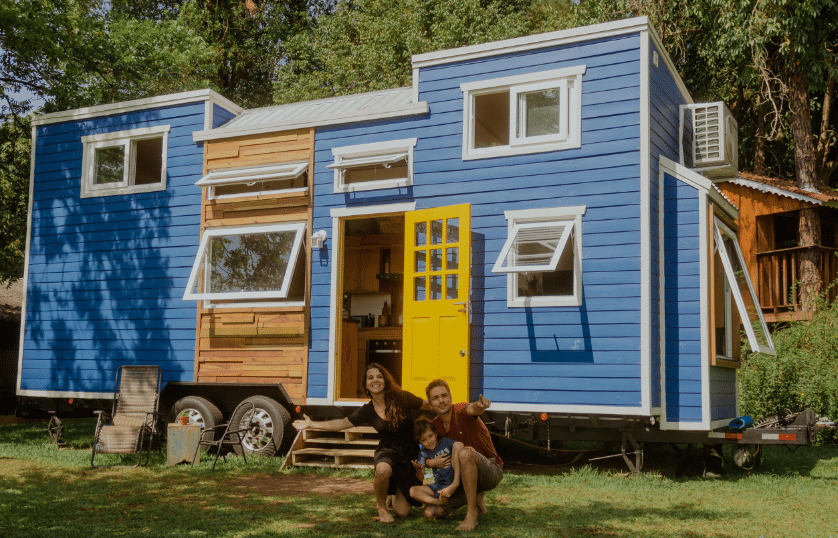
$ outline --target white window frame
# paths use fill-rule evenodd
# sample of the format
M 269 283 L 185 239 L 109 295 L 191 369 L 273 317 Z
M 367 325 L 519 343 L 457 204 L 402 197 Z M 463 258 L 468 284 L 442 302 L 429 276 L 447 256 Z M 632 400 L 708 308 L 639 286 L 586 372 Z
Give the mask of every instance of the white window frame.
M 161 191 L 166 189 L 168 136 L 171 129 L 170 125 L 159 126 L 92 135 L 82 136 L 83 149 L 81 191 L 81 198 Z M 162 137 L 161 174 L 160 182 L 143 185 L 134 185 L 136 157 L 135 143 L 140 140 Z M 124 173 L 122 182 L 99 185 L 95 184 L 95 150 L 109 147 L 122 147 L 124 152 Z
M 729 289 L 735 300 L 740 316 L 741 323 L 747 335 L 752 349 L 757 352 L 776 356 L 776 352 L 756 295 L 736 234 L 718 218 L 714 216 L 714 227 L 715 249 L 719 254 L 724 268 Z M 739 287 L 736 282 L 732 265 L 725 248 L 722 233 L 726 234 L 731 238 L 740 266 L 744 268 L 744 275 L 752 303 L 755 307 L 762 331 L 767 343 L 768 348 L 759 345 Z M 727 332 L 735 333 L 736 329 L 729 318 L 725 320 L 732 329 Z M 726 359 L 730 357 L 721 357 Z
M 207 194 L 209 200 L 235 198 L 282 193 L 306 193 L 308 187 L 267 190 L 244 193 L 215 195 L 215 187 L 233 185 L 241 183 L 253 184 L 258 182 L 273 181 L 288 179 L 295 179 L 307 172 L 309 164 L 308 160 L 288 163 L 274 164 L 265 166 L 236 168 L 215 170 L 208 173 L 195 183 L 196 186 L 207 187 Z
M 463 95 L 463 130 L 462 159 L 466 160 L 525 154 L 577 148 L 581 147 L 581 110 L 582 78 L 586 71 L 586 64 L 572 67 L 521 75 L 464 83 L 460 85 Z M 518 98 L 519 94 L 552 88 L 560 88 L 561 124 L 560 133 L 556 134 L 528 137 L 517 137 L 517 128 L 522 119 L 518 115 Z M 474 97 L 503 91 L 509 91 L 509 145 L 480 148 L 474 148 Z
M 305 235 L 306 222 L 292 222 L 287 223 L 253 226 L 238 226 L 234 227 L 224 226 L 207 228 L 204 232 L 182 300 L 205 300 L 205 306 L 220 306 L 211 301 L 244 301 L 256 299 L 286 299 L 299 255 L 305 255 L 303 247 Z M 200 268 L 207 253 L 207 248 L 211 237 L 263 233 L 279 232 L 292 231 L 296 233 L 288 264 L 281 288 L 273 291 L 234 292 L 214 293 L 198 292 L 194 291 L 198 281 Z M 275 302 L 238 303 L 229 306 L 239 307 L 246 306 L 298 306 L 305 303 L 300 301 L 279 301 Z M 208 272 L 209 268 L 206 264 L 203 276 L 205 280 L 209 277 Z
M 411 186 L 413 182 L 413 152 L 418 138 L 412 138 L 332 148 L 334 162 L 326 167 L 334 171 L 334 193 L 342 193 L 404 187 Z M 402 160 L 407 160 L 407 172 L 406 177 L 349 184 L 344 184 L 344 174 L 347 169 L 372 165 L 388 166 Z
M 508 230 L 507 239 L 492 270 L 496 273 L 503 272 L 507 274 L 507 307 L 516 307 L 581 306 L 582 298 L 582 218 L 586 212 L 586 206 L 567 206 L 560 207 L 504 211 L 504 215 L 508 222 Z M 571 237 L 573 238 L 574 260 L 574 290 L 573 295 L 533 297 L 518 297 L 518 272 L 535 272 L 533 267 L 503 267 L 505 258 L 518 230 L 523 226 L 539 223 L 553 223 L 555 222 L 569 222 L 570 226 L 564 230 L 554 258 L 556 263 Z M 545 265 L 544 271 L 555 270 L 555 264 L 552 269 Z

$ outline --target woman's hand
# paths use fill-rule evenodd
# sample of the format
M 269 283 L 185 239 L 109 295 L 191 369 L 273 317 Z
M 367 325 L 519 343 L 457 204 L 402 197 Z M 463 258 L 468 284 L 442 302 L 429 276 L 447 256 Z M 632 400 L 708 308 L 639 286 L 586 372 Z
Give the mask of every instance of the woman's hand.
M 303 420 L 297 420 L 292 423 L 293 427 L 298 431 L 301 431 L 312 428 L 313 423 L 307 415 L 303 415 Z

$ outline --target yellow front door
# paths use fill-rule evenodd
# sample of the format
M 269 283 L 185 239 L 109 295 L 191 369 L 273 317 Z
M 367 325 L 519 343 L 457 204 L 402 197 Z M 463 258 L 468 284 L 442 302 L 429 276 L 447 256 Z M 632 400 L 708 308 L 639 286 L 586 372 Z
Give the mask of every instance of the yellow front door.
M 470 242 L 470 204 L 459 205 L 408 212 L 405 217 L 405 251 L 403 361 L 402 381 L 404 389 L 424 398 L 426 384 L 440 377 L 449 383 L 454 403 L 466 401 L 468 397 L 469 347 Z

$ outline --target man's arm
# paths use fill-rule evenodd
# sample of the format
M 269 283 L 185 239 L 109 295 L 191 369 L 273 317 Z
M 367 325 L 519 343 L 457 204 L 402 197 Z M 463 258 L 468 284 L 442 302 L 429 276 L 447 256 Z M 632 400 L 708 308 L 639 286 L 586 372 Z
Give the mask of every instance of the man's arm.
M 471 403 L 467 406 L 466 411 L 470 416 L 479 416 L 483 414 L 485 410 L 489 408 L 491 404 L 490 400 L 481 394 L 477 401 Z

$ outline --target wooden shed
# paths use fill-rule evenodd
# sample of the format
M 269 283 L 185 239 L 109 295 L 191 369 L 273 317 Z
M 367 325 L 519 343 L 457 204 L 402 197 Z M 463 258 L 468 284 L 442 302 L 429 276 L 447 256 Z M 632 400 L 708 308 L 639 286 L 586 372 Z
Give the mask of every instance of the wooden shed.
M 809 317 L 812 313 L 800 311 L 799 293 L 793 290 L 797 282 L 800 254 L 808 249 L 820 252 L 820 274 L 825 285 L 835 282 L 838 275 L 838 193 L 827 188 L 816 192 L 804 191 L 791 182 L 741 172 L 737 178 L 719 182 L 718 186 L 740 210 L 739 225 L 739 238 L 751 278 L 756 289 L 767 322 L 775 322 Z M 821 220 L 821 235 L 819 244 L 811 247 L 798 246 L 798 211 L 803 208 L 818 208 Z M 835 300 L 838 291 L 834 287 L 829 290 L 829 300 Z

